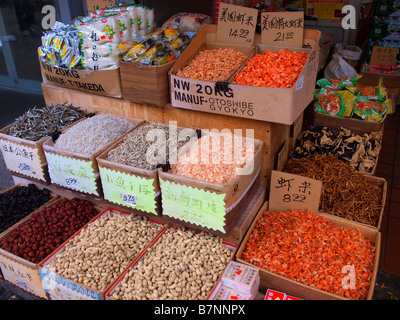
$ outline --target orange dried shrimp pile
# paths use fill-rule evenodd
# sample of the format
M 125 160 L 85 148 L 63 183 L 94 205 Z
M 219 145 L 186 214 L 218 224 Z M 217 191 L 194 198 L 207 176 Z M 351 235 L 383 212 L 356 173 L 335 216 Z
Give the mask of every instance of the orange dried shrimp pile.
M 220 49 L 207 50 L 199 52 L 192 61 L 190 61 L 188 65 L 181 70 L 178 70 L 176 75 L 180 77 L 208 81 L 226 81 L 230 76 L 241 64 L 247 57 L 241 52 L 228 48 L 218 48 Z
M 365 238 L 361 231 L 336 225 L 323 217 L 315 215 L 312 211 L 293 210 L 285 212 L 264 212 L 260 217 L 246 245 L 242 259 L 254 265 L 285 277 L 319 289 L 351 299 L 366 299 L 369 290 L 375 254 L 375 248 L 371 240 Z M 343 279 L 346 284 L 351 285 L 351 281 L 344 277 L 350 275 L 348 266 L 355 266 L 355 288 L 344 288 L 342 284 Z
M 190 178 L 213 183 L 226 184 L 235 179 L 240 172 L 248 163 L 254 159 L 254 153 L 255 149 L 253 140 L 232 135 L 210 133 L 200 139 L 187 150 L 185 154 L 179 156 L 178 160 L 176 165 L 172 166 L 170 173 Z
M 287 48 L 274 53 L 268 50 L 261 54 L 257 54 L 247 62 L 241 72 L 236 75 L 234 83 L 244 85 L 266 87 L 289 88 L 293 87 L 297 80 L 308 58 L 309 54 L 302 52 L 290 52 Z

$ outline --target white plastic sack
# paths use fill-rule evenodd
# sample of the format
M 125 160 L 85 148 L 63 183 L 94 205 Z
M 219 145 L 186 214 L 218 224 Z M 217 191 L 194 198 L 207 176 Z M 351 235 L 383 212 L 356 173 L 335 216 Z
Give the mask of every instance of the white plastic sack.
M 357 61 L 361 58 L 362 50 L 362 49 L 357 46 L 353 45 L 346 45 L 346 46 L 342 43 L 337 43 L 335 46 L 334 53 L 337 53 L 342 57 L 346 59 Z
M 357 76 L 357 71 L 350 65 L 338 54 L 334 54 L 333 53 L 332 58 L 326 67 L 324 73 L 324 77 L 330 79 L 348 78 L 352 78 L 356 76 Z

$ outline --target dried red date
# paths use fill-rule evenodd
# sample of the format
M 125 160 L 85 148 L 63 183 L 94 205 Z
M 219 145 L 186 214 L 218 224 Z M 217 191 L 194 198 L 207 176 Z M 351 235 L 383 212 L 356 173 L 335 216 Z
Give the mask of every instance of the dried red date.
M 40 262 L 77 231 L 82 227 L 98 213 L 90 202 L 85 200 L 73 199 L 69 200 L 64 198 L 32 215 L 30 219 L 14 229 L 9 236 L 1 240 L 0 245 L 1 248 L 34 263 Z

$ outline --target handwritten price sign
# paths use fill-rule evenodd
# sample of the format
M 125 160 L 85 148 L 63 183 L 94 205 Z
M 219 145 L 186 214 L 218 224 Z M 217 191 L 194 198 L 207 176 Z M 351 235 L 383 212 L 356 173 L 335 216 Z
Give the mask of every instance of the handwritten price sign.
M 216 39 L 217 42 L 228 43 L 251 45 L 253 44 L 257 19 L 258 10 L 250 8 L 221 3 L 220 5 Z
M 261 42 L 264 44 L 301 48 L 303 43 L 304 17 L 304 12 L 264 12 L 261 16 Z
M 273 170 L 271 173 L 271 183 L 269 203 L 269 210 L 273 211 L 288 210 L 294 209 L 298 210 L 302 209 L 307 210 L 309 209 L 315 212 L 318 212 L 322 186 L 322 181 L 316 180 L 301 176 L 278 171 Z

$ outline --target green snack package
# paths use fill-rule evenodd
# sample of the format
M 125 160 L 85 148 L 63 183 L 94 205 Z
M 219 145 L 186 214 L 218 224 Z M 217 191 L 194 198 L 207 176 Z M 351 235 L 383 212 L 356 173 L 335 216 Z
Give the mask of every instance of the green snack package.
M 354 102 L 355 97 L 353 93 L 347 90 L 331 90 L 322 88 L 319 92 L 315 94 L 317 100 L 315 109 L 317 112 L 343 117 L 351 117 L 353 112 L 353 108 Z
M 354 109 L 354 116 L 363 120 L 379 122 L 383 121 L 385 118 L 389 109 L 393 106 L 390 98 L 382 102 L 375 100 L 368 100 L 366 97 L 358 95 L 355 100 Z
M 349 78 L 342 78 L 336 79 L 324 78 L 317 81 L 316 84 L 322 88 L 334 89 L 343 90 L 348 88 L 349 87 L 354 87 L 357 83 L 358 79 L 362 77 L 360 76 L 355 76 L 357 77 Z
M 377 86 L 363 86 L 359 88 L 358 93 L 357 95 L 365 98 L 368 100 L 373 100 L 381 102 L 385 100 L 387 100 L 387 93 L 384 87 L 383 86 L 383 78 L 380 78 Z

